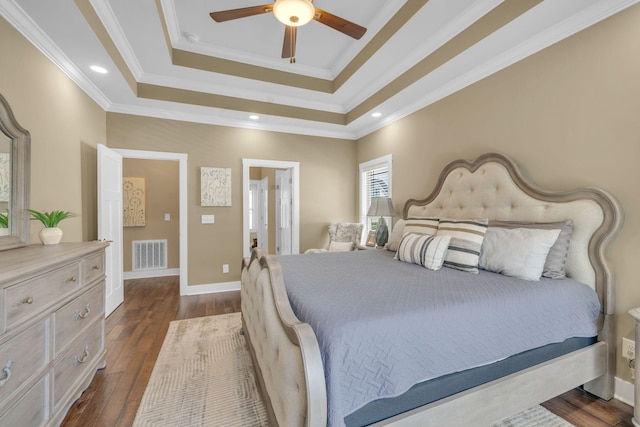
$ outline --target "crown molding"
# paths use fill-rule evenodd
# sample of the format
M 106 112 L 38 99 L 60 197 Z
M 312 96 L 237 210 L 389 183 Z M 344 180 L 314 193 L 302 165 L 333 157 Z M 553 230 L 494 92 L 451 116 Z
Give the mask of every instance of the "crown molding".
M 635 4 L 640 0 L 616 0 L 596 3 L 546 30 L 452 80 L 443 80 L 442 76 L 450 64 L 446 64 L 440 69 L 424 77 L 380 105 L 379 110 L 391 112 L 381 119 L 372 120 L 368 114 L 363 115 L 347 126 L 314 122 L 305 120 L 263 115 L 263 120 L 257 122 L 246 119 L 246 113 L 221 109 L 183 105 L 163 101 L 139 100 L 137 102 L 150 105 L 130 105 L 114 103 L 91 82 L 17 4 L 15 0 L 6 0 L 0 5 L 0 14 L 100 106 L 106 111 L 111 112 L 242 128 L 322 137 L 355 140 L 370 134 L 523 59 Z M 310 103 L 311 108 L 318 107 L 341 111 L 340 106 L 327 104 L 321 105 Z M 184 87 L 185 81 L 168 78 L 165 83 Z M 433 39 L 423 44 L 422 49 L 432 48 L 438 43 Z M 140 80 L 156 80 L 156 76 L 140 73 Z M 480 0 L 475 4 L 487 6 L 494 0 Z M 441 31 L 452 31 L 456 28 L 453 23 Z M 103 11 L 100 16 L 103 20 L 105 12 L 113 17 L 113 11 Z M 105 0 L 92 0 L 92 4 L 103 4 Z M 247 99 L 256 98 L 254 91 L 252 96 L 247 95 Z M 285 100 L 280 94 L 278 102 Z
M 308 121 L 299 119 L 291 119 L 261 114 L 259 122 L 248 119 L 248 114 L 243 112 L 237 112 L 207 107 L 195 107 L 188 111 L 181 109 L 172 109 L 171 102 L 164 106 L 165 101 L 152 101 L 159 106 L 145 106 L 125 104 L 112 104 L 108 112 L 196 123 L 255 130 L 277 132 L 326 138 L 356 140 L 357 134 L 345 126 Z
M 502 54 L 497 56 L 464 74 L 433 89 L 428 89 L 421 92 L 418 86 L 424 85 L 429 76 L 424 77 L 380 106 L 379 110 L 385 110 L 384 105 L 394 103 L 389 110 L 394 111 L 382 120 L 357 127 L 354 131 L 357 139 L 364 137 L 436 102 L 462 89 L 554 44 L 587 28 L 639 2 L 640 0 L 620 0 L 613 2 L 597 3 L 577 14 L 551 27 L 547 30 L 527 40 Z M 417 99 L 414 94 L 416 91 L 424 94 Z M 351 124 L 354 125 L 368 115 L 364 115 Z
M 144 73 L 142 68 L 133 50 L 116 18 L 114 11 L 107 0 L 89 0 L 90 3 L 112 40 L 133 76 L 138 81 Z
M 0 3 L 0 14 L 19 32 L 46 57 L 53 63 L 63 72 L 104 110 L 108 110 L 111 105 L 110 100 L 88 79 L 43 31 L 35 23 L 14 0 L 8 0 Z
M 414 48 L 411 54 L 406 56 L 403 61 L 397 62 L 387 69 L 385 73 L 370 81 L 363 88 L 359 87 L 353 87 L 345 89 L 345 97 L 348 101 L 343 108 L 348 112 L 359 105 L 378 91 L 398 78 L 406 71 L 431 54 L 451 39 L 503 2 L 503 0 L 478 0 L 468 8 L 461 14 L 447 24 L 422 43 Z M 407 24 L 411 25 L 411 19 Z

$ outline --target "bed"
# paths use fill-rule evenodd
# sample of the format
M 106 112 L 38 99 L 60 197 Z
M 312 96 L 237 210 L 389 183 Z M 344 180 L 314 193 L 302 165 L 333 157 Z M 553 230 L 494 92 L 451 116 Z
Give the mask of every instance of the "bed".
M 532 353 L 543 352 L 547 345 L 535 344 L 535 348 L 526 349 L 515 344 L 527 331 L 527 322 L 499 332 L 501 337 L 508 336 L 507 344 L 490 348 L 487 356 L 470 343 L 479 359 L 461 369 L 449 366 L 439 373 L 428 371 L 432 364 L 419 362 L 430 357 L 428 351 L 409 363 L 421 379 L 416 382 L 400 373 L 399 388 L 389 391 L 386 383 L 373 385 L 381 395 L 373 400 L 369 391 L 349 397 L 347 405 L 340 403 L 349 389 L 360 389 L 361 381 L 354 386 L 346 380 L 333 378 L 341 369 L 330 356 L 332 348 L 341 348 L 327 337 L 340 325 L 323 327 L 328 321 L 317 316 L 336 317 L 317 289 L 324 285 L 317 278 L 324 278 L 329 286 L 340 278 L 330 278 L 340 263 L 355 269 L 351 281 L 364 287 L 371 279 L 365 275 L 382 276 L 389 268 L 401 267 L 402 271 L 392 273 L 398 287 L 409 287 L 411 280 L 420 282 L 423 268 L 393 260 L 390 251 L 378 250 L 341 254 L 300 255 L 287 258 L 265 255 L 257 248 L 249 259 L 243 260 L 241 299 L 243 327 L 273 425 L 288 426 L 394 425 L 401 426 L 488 425 L 583 384 L 587 391 L 605 399 L 613 398 L 615 353 L 613 280 L 605 259 L 606 244 L 621 224 L 621 211 L 615 199 L 602 190 L 591 188 L 559 193 L 543 191 L 527 181 L 509 158 L 499 154 L 486 154 L 473 161 L 456 160 L 445 167 L 432 193 L 424 199 L 406 201 L 402 217 L 424 223 L 434 218 L 455 222 L 480 218 L 495 225 L 496 221 L 539 224 L 572 220 L 573 229 L 565 265 L 567 280 L 543 279 L 531 286 L 521 282 L 523 289 L 548 289 L 560 299 L 565 285 L 591 295 L 591 326 L 579 331 L 552 338 L 554 345 L 570 345 L 557 353 L 553 351 L 524 362 Z M 396 310 L 392 303 L 369 309 L 339 322 L 349 326 L 351 334 L 346 345 L 358 339 L 360 323 L 374 325 L 374 331 L 383 330 L 391 317 L 405 318 L 407 325 L 395 327 L 400 331 L 413 330 L 419 322 L 412 307 L 403 302 Z M 514 285 L 499 285 L 504 275 L 482 271 L 476 274 L 454 268 L 445 267 L 431 273 L 463 289 L 465 275 L 489 283 L 495 282 L 510 294 Z M 482 330 L 491 327 L 476 321 L 447 331 L 454 338 L 475 336 L 474 323 Z M 451 325 L 466 316 L 442 311 L 437 315 Z M 302 298 L 306 293 L 316 304 L 302 300 L 291 290 L 294 280 L 300 282 Z M 372 356 L 363 369 L 379 371 L 376 363 L 388 356 Z M 571 309 L 572 296 L 560 303 L 559 314 Z M 528 294 L 532 313 L 545 303 L 534 303 L 537 297 Z M 339 293 L 343 283 L 324 294 L 342 299 Z M 365 322 L 359 321 L 368 311 L 379 313 Z M 561 333 L 558 327 L 542 324 L 543 330 Z M 511 304 L 487 299 L 486 303 L 507 307 Z M 410 293 L 409 300 L 431 299 Z M 385 291 L 383 286 L 376 291 L 366 291 L 366 296 Z M 426 292 L 419 285 L 408 292 Z M 496 324 L 517 323 L 494 319 Z M 461 387 L 455 388 L 460 378 L 465 378 Z M 363 376 L 355 368 L 357 381 Z M 365 347 L 365 354 L 376 353 Z M 535 340 L 527 335 L 523 342 Z M 407 341 L 421 342 L 422 337 Z M 451 390 L 438 395 L 443 388 Z M 534 318 L 547 318 L 537 313 Z M 441 348 L 433 337 L 433 344 Z M 582 341 L 572 346 L 579 337 Z

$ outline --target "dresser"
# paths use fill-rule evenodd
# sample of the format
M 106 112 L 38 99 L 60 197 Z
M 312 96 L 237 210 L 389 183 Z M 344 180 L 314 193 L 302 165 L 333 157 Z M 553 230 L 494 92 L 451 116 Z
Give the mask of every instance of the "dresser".
M 104 286 L 105 282 L 104 251 L 108 243 L 100 242 L 64 243 L 56 245 L 36 245 L 0 252 L 0 426 L 58 426 L 64 418 L 69 408 L 88 386 L 98 369 L 104 367 L 105 360 L 104 337 Z

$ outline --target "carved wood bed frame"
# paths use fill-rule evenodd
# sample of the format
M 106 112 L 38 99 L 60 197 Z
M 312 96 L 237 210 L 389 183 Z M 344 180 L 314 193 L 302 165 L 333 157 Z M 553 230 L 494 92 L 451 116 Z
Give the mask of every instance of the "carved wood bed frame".
M 594 288 L 601 304 L 597 343 L 549 361 L 401 414 L 375 424 L 400 426 L 487 425 L 519 412 L 581 385 L 588 391 L 607 400 L 613 397 L 615 368 L 614 283 L 604 254 L 607 243 L 621 225 L 622 213 L 615 199 L 602 189 L 586 188 L 564 192 L 551 192 L 540 189 L 523 177 L 513 161 L 503 155 L 490 153 L 471 161 L 456 160 L 445 167 L 431 195 L 421 200 L 409 199 L 404 206 L 403 217 L 491 218 L 489 219 L 546 222 L 573 218 L 574 228 L 566 266 L 567 275 Z M 280 263 L 275 256 L 266 255 L 259 249 L 254 249 L 251 259 L 243 259 L 241 286 L 241 305 L 244 330 L 273 426 L 326 426 L 327 408 L 324 372 L 318 344 L 311 326 L 297 319 L 289 303 L 284 285 Z

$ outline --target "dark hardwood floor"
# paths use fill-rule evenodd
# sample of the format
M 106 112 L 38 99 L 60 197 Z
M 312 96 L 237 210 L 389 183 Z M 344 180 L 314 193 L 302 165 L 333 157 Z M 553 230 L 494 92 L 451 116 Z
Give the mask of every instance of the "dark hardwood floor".
M 162 278 L 130 280 L 125 282 L 125 302 L 107 318 L 105 334 L 106 368 L 98 372 L 91 384 L 70 410 L 61 426 L 67 427 L 124 427 L 131 426 L 170 322 L 176 320 L 234 312 L 240 311 L 240 292 L 235 292 L 179 297 L 178 277 Z M 615 400 L 607 402 L 575 389 L 547 402 L 542 405 L 578 427 L 621 426 L 632 426 L 631 419 L 634 411 L 630 406 Z

